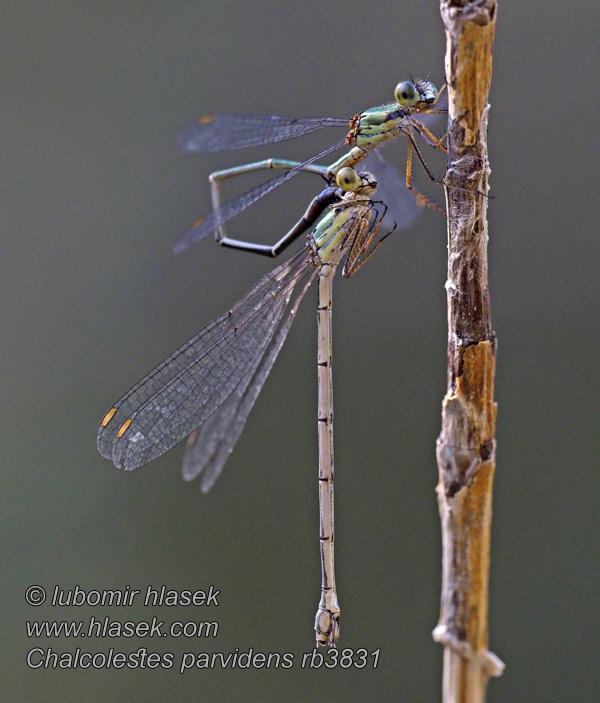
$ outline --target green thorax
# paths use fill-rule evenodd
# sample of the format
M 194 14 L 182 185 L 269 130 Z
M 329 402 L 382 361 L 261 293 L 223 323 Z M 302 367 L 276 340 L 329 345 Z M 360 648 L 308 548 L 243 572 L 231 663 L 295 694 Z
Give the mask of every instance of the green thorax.
M 407 128 L 407 111 L 395 103 L 369 109 L 359 115 L 352 132 L 352 144 L 364 149 L 378 145 L 397 137 L 399 132 Z
M 397 138 L 400 132 L 407 128 L 407 112 L 396 103 L 388 105 L 372 108 L 360 114 L 355 120 L 347 141 L 353 148 L 342 156 L 329 167 L 329 173 L 334 175 L 342 168 L 348 166 L 354 167 L 365 158 L 365 151 L 371 151 L 387 141 Z
M 351 193 L 344 198 L 344 203 L 355 201 L 350 205 L 343 204 L 336 207 L 323 217 L 311 234 L 310 238 L 315 252 L 321 263 L 336 266 L 342 258 L 348 244 L 348 237 L 358 219 L 364 215 L 370 201 L 366 197 Z

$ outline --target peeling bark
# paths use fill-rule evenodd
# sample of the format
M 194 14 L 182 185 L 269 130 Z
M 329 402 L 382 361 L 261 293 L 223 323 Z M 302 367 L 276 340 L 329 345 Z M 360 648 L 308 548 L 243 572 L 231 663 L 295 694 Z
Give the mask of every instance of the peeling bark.
M 447 36 L 446 76 L 449 98 L 448 163 L 446 195 L 448 218 L 448 271 L 446 284 L 448 311 L 448 367 L 447 390 L 442 407 L 442 430 L 437 442 L 439 480 L 437 490 L 442 532 L 442 588 L 440 618 L 433 638 L 444 645 L 443 702 L 448 703 L 480 703 L 484 701 L 487 682 L 490 676 L 501 674 L 505 665 L 488 650 L 488 591 L 493 478 L 495 466 L 496 405 L 493 398 L 496 343 L 491 321 L 487 253 L 488 232 L 487 217 L 489 168 L 487 146 L 488 95 L 492 68 L 492 49 L 496 11 L 496 1 L 465 2 L 441 0 L 441 13 Z

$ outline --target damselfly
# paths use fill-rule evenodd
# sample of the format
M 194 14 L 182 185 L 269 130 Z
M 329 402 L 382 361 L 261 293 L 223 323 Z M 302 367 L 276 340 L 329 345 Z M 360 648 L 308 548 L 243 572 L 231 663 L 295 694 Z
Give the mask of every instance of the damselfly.
M 317 223 L 301 250 L 265 276 L 228 311 L 175 351 L 120 398 L 103 417 L 96 442 L 100 453 L 125 470 L 135 469 L 157 458 L 184 438 L 189 437 L 183 463 L 184 478 L 191 480 L 202 473 L 202 489 L 207 492 L 219 476 L 285 340 L 299 305 L 311 284 L 318 278 L 318 429 L 319 453 L 320 544 L 322 571 L 321 596 L 315 622 L 317 645 L 335 644 L 339 634 L 339 608 L 334 576 L 332 358 L 331 322 L 332 278 L 344 258 L 342 276 L 349 277 L 358 270 L 390 232 L 380 228 L 386 205 L 371 198 L 378 183 L 370 173 L 357 174 L 352 168 L 339 170 L 337 180 L 344 188 L 326 188 L 313 202 L 298 225 L 272 248 L 272 255 L 277 254 L 315 223 L 324 208 L 328 210 Z M 238 248 L 265 254 L 264 245 L 237 241 Z
M 430 146 L 445 151 L 445 147 L 416 116 L 441 112 L 437 107 L 440 94 L 433 82 L 417 80 L 400 82 L 395 90 L 396 103 L 369 109 L 349 120 L 329 117 L 300 119 L 275 116 L 252 116 L 219 114 L 203 116 L 180 135 L 178 145 L 182 151 L 192 153 L 221 151 L 278 142 L 305 135 L 324 127 L 351 127 L 350 131 L 345 138 L 302 162 L 279 159 L 268 159 L 212 173 L 210 177 L 214 210 L 203 218 L 196 220 L 175 245 L 175 251 L 180 252 L 214 231 L 219 241 L 227 237 L 224 224 L 265 195 L 303 171 L 321 175 L 331 184 L 342 167 L 354 167 L 380 146 L 403 135 L 407 138 L 408 147 L 405 179 L 382 158 L 371 160 L 368 166 L 381 183 L 387 183 L 392 187 L 401 182 L 424 203 L 440 209 L 412 186 L 412 157 L 415 153 L 430 180 L 438 181 L 429 169 L 415 139 L 416 134 Z M 221 206 L 219 185 L 221 181 L 238 175 L 265 169 L 279 169 L 287 171 Z M 329 167 L 313 163 L 347 145 L 353 147 Z

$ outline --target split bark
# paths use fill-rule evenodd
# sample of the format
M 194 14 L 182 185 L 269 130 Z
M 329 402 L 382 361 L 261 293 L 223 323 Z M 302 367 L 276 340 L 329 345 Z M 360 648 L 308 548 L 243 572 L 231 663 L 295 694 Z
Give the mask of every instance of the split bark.
M 488 95 L 491 77 L 493 40 L 497 6 L 495 0 L 463 1 L 441 0 L 441 13 L 447 37 L 446 76 L 449 101 L 448 162 L 446 197 L 448 220 L 448 273 L 446 282 L 449 327 L 447 392 L 443 400 L 441 433 L 436 444 L 439 479 L 437 490 L 442 532 L 442 586 L 440 620 L 432 635 L 444 648 L 443 703 L 480 703 L 484 701 L 488 678 L 502 674 L 504 663 L 488 650 L 488 590 L 492 496 L 496 443 L 495 437 L 496 405 L 493 398 L 496 339 L 492 328 L 488 283 L 487 243 L 488 239 L 487 206 L 489 167 L 487 145 Z

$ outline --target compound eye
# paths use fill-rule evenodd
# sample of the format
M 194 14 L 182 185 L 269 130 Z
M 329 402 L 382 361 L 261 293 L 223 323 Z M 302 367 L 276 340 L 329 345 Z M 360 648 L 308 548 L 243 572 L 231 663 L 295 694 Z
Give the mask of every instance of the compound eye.
M 403 81 L 396 86 L 394 93 L 394 97 L 399 104 L 404 107 L 411 107 L 419 101 L 420 95 L 415 85 L 409 81 Z
M 338 171 L 336 178 L 336 182 L 339 187 L 346 192 L 351 192 L 357 190 L 361 184 L 361 179 L 353 167 L 344 167 Z

